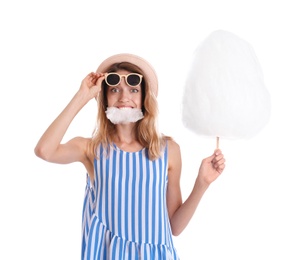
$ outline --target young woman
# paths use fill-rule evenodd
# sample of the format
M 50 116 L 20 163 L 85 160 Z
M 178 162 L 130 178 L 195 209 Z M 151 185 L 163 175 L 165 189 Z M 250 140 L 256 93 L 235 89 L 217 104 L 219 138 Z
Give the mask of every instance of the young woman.
M 157 100 L 158 84 L 156 73 L 150 64 L 139 56 L 124 53 L 112 56 L 103 61 L 96 71 L 89 74 L 84 78 L 79 89 L 70 102 L 46 130 L 35 147 L 35 155 L 49 162 L 64 164 L 75 162 L 82 162 L 87 172 L 87 184 L 83 210 L 82 259 L 151 259 L 180 259 L 173 244 L 172 235 L 177 236 L 185 229 L 193 215 L 204 193 L 211 183 L 222 173 L 225 167 L 225 160 L 222 152 L 218 149 L 210 156 L 202 160 L 194 186 L 188 198 L 183 203 L 180 189 L 181 159 L 180 146 L 171 138 L 160 134 L 156 125 L 158 110 Z M 91 138 L 75 137 L 66 143 L 62 143 L 62 139 L 75 116 L 92 98 L 96 98 L 98 105 L 97 126 Z

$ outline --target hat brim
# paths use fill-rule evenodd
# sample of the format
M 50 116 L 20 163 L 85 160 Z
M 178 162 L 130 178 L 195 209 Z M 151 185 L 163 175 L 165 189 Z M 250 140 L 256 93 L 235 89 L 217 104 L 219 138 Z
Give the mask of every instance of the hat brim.
M 158 93 L 158 80 L 157 75 L 154 69 L 150 63 L 141 57 L 138 56 L 133 54 L 125 53 L 120 53 L 122 54 L 118 54 L 111 56 L 103 61 L 99 66 L 97 70 L 97 72 L 102 73 L 106 72 L 107 69 L 112 65 L 116 63 L 127 62 L 128 62 L 137 66 L 141 69 L 142 69 L 144 73 L 143 77 L 144 76 L 148 84 L 152 91 L 155 95 L 157 98 Z

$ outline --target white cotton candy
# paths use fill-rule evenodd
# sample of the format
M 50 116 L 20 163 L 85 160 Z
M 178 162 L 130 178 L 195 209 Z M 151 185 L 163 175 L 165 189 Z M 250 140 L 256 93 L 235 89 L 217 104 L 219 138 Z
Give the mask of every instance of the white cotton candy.
M 183 95 L 182 112 L 182 120 L 185 127 L 200 135 L 233 139 L 244 138 L 250 138 L 257 134 L 269 121 L 270 113 L 270 96 L 264 84 L 263 75 L 260 65 L 253 49 L 250 44 L 230 32 L 220 30 L 212 33 L 199 45 L 194 54 L 189 72 L 188 73 Z
M 108 107 L 106 111 L 105 110 L 107 118 L 114 124 L 124 124 L 133 123 L 143 118 L 143 113 L 141 109 L 133 108 L 122 108 L 112 107 Z

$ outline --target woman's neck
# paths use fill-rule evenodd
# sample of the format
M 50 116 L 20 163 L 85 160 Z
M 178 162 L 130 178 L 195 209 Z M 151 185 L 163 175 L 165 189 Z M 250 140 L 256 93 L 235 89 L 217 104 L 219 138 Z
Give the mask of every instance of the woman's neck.
M 133 152 L 138 151 L 144 147 L 139 143 L 139 142 L 136 135 L 134 127 L 130 125 L 117 125 L 115 134 L 113 137 L 113 141 L 116 145 L 116 146 L 125 151 Z

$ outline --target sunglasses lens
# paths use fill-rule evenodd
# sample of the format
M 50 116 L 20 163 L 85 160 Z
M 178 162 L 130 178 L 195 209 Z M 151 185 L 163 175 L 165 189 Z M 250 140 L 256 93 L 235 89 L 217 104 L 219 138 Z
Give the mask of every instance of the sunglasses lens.
M 120 76 L 117 74 L 108 74 L 106 80 L 107 84 L 111 86 L 116 85 L 120 82 Z
M 141 83 L 141 79 L 139 75 L 135 74 L 131 74 L 129 75 L 128 75 L 127 79 L 127 83 L 132 86 L 136 86 L 140 84 Z

